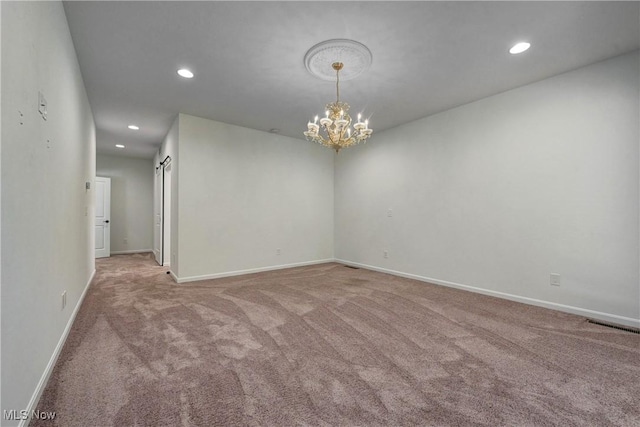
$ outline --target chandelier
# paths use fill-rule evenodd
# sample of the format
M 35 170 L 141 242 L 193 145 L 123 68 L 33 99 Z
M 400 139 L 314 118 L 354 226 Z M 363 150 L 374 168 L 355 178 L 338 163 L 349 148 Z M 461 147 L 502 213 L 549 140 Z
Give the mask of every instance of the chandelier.
M 343 62 L 333 62 L 332 67 L 336 72 L 336 91 L 337 97 L 336 101 L 326 105 L 325 117 L 321 118 L 318 125 L 318 116 L 315 117 L 314 121 L 307 124 L 308 130 L 304 132 L 306 139 L 310 141 L 316 142 L 333 149 L 338 153 L 340 149 L 366 141 L 371 135 L 373 130 L 368 127 L 368 120 L 362 121 L 362 115 L 358 113 L 358 120 L 353 126 L 352 132 L 352 119 L 348 113 L 350 106 L 346 103 L 340 101 L 339 83 L 340 79 L 339 74 L 344 66 Z M 323 134 L 321 134 L 321 127 Z

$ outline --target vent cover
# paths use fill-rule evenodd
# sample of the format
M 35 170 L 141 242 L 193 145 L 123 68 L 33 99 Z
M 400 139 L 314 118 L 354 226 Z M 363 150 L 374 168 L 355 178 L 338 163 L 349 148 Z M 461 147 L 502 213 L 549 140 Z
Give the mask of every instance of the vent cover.
M 616 325 L 591 319 L 587 319 L 588 324 L 589 323 L 596 324 L 602 326 L 616 329 L 621 330 L 632 333 L 639 334 L 640 334 L 640 330 L 634 328 L 623 326 Z
M 352 269 L 361 269 L 358 267 L 350 266 L 348 265 L 344 265 L 344 267 Z

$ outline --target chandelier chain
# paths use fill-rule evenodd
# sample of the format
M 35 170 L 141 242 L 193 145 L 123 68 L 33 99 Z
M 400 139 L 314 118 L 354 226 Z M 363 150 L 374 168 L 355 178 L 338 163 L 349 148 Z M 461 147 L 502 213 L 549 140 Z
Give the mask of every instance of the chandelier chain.
M 337 98 L 337 102 L 341 101 L 340 100 L 339 85 L 339 73 L 340 69 L 338 68 L 336 68 L 336 86 Z

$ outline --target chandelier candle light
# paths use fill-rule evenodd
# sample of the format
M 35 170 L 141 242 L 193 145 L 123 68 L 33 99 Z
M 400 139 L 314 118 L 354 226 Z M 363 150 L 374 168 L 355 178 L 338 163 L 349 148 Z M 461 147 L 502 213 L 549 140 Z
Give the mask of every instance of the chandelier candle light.
M 326 105 L 325 117 L 321 118 L 318 125 L 318 116 L 315 117 L 314 121 L 307 124 L 308 130 L 303 133 L 307 140 L 316 142 L 333 149 L 338 153 L 340 149 L 366 141 L 371 135 L 373 131 L 368 126 L 368 120 L 362 121 L 362 115 L 358 113 L 358 121 L 353 126 L 354 132 L 351 128 L 352 120 L 348 113 L 350 106 L 346 103 L 340 101 L 339 82 L 339 74 L 344 65 L 342 62 L 333 62 L 332 67 L 336 72 L 336 87 L 337 97 L 336 101 Z M 320 128 L 321 126 L 326 136 L 320 135 Z

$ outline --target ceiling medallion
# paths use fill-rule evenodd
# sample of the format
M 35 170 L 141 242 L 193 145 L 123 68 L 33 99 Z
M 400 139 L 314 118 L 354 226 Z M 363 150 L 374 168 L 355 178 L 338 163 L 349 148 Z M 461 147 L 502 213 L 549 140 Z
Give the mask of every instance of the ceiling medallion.
M 355 78 L 370 67 L 372 62 L 372 54 L 366 46 L 356 41 L 345 39 L 334 39 L 319 43 L 312 47 L 305 55 L 304 60 L 307 70 L 313 75 L 323 80 L 332 81 L 335 79 L 335 72 L 332 66 L 333 62 L 341 62 L 348 65 L 341 75 L 341 80 L 346 81 Z
M 307 129 L 304 133 L 307 140 L 319 143 L 333 149 L 337 152 L 343 148 L 366 141 L 374 131 L 368 127 L 368 119 L 362 120 L 362 114 L 358 114 L 358 121 L 351 128 L 352 120 L 348 113 L 350 106 L 346 103 L 340 101 L 339 83 L 342 69 L 348 70 L 352 67 L 349 62 L 345 68 L 345 61 L 352 59 L 355 65 L 349 76 L 353 78 L 360 74 L 371 65 L 371 53 L 364 45 L 350 40 L 331 40 L 319 44 L 310 49 L 305 56 L 305 64 L 311 73 L 325 80 L 333 80 L 333 74 L 331 79 L 325 78 L 325 62 L 330 60 L 330 68 L 335 72 L 336 88 L 336 101 L 325 105 L 325 116 L 318 122 L 318 115 L 313 122 L 308 122 Z M 320 134 L 321 127 L 324 135 Z

